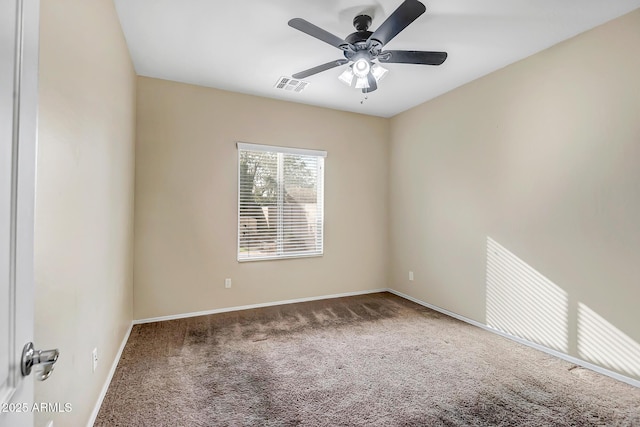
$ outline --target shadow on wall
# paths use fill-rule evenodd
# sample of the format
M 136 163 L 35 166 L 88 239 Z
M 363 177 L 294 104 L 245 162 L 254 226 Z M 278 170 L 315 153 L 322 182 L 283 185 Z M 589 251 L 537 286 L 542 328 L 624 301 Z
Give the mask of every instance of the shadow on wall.
M 569 344 L 569 302 L 568 293 L 488 236 L 487 240 L 486 297 L 486 324 L 492 328 L 568 354 Z M 578 303 L 577 339 L 578 343 L 578 356 L 584 360 L 635 378 L 640 378 L 640 345 L 584 304 Z

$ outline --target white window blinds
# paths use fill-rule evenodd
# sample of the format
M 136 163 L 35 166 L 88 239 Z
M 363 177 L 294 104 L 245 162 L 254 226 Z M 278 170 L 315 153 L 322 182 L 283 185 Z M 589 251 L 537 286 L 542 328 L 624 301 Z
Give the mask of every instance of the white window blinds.
M 324 160 L 327 152 L 321 151 L 241 143 L 237 143 L 238 153 L 238 261 L 245 261 L 312 256 L 319 256 L 323 254 L 324 193 Z

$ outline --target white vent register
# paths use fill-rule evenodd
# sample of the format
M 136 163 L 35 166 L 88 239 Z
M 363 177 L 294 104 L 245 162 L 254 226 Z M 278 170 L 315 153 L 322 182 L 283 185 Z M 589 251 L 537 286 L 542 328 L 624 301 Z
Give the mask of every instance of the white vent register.
M 275 86 L 276 89 L 281 89 L 286 91 L 295 92 L 300 92 L 304 90 L 310 83 L 297 79 L 295 79 L 284 76 L 282 76 L 277 82 Z

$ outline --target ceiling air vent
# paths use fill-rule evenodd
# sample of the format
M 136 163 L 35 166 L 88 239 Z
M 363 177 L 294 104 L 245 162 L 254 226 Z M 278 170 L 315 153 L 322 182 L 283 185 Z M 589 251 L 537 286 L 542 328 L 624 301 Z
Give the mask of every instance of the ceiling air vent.
M 281 89 L 287 91 L 296 92 L 300 92 L 304 90 L 310 83 L 304 81 L 282 76 L 277 82 L 275 86 L 277 89 Z

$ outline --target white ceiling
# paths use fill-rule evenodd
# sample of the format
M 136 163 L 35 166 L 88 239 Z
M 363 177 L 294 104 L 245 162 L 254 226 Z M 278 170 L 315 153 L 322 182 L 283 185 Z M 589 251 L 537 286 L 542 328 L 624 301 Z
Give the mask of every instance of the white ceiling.
M 384 64 L 391 71 L 364 103 L 362 93 L 341 83 L 337 78 L 345 66 L 340 67 L 306 78 L 310 85 L 298 94 L 274 88 L 277 79 L 343 57 L 341 51 L 288 26 L 289 18 L 300 17 L 342 38 L 355 31 L 352 25 L 353 17 L 362 12 L 373 14 L 372 32 L 397 8 L 401 0 L 114 0 L 137 73 L 141 75 L 371 115 L 390 117 L 430 99 L 639 7 L 640 0 L 422 0 L 428 10 L 387 45 L 387 49 L 447 51 L 450 56 L 442 66 Z M 594 52 L 594 61 L 606 60 L 606 52 Z

